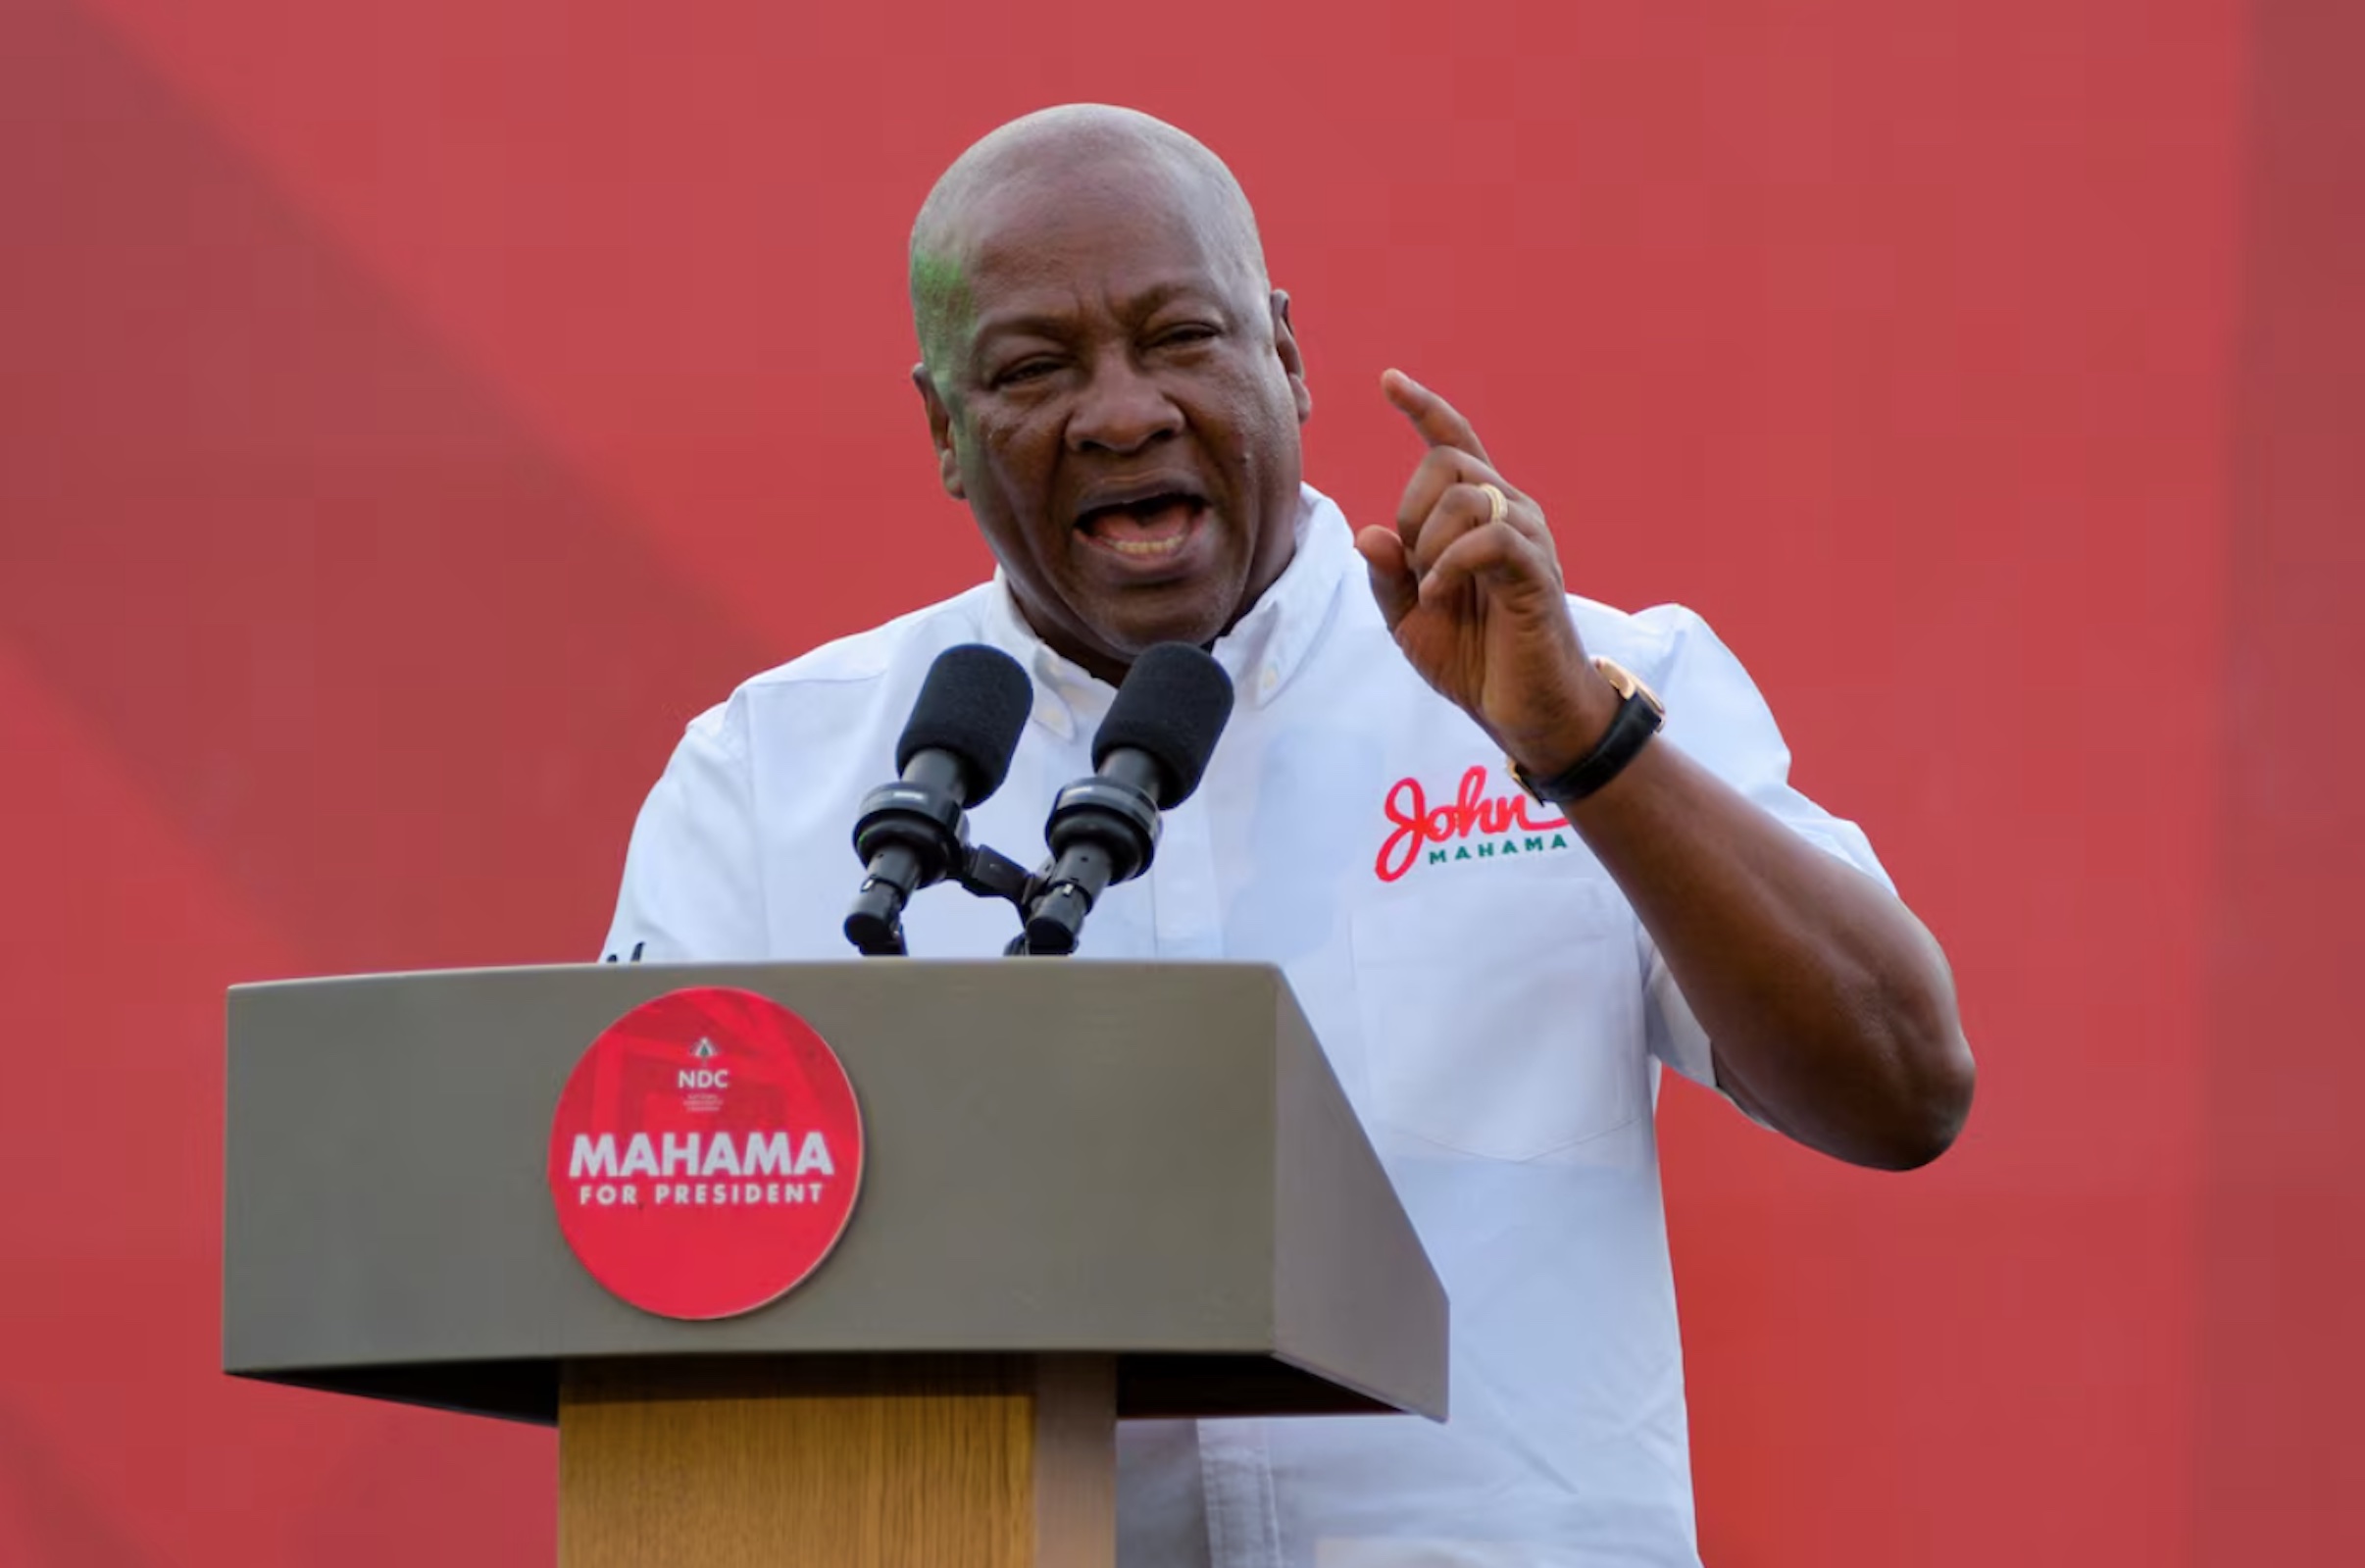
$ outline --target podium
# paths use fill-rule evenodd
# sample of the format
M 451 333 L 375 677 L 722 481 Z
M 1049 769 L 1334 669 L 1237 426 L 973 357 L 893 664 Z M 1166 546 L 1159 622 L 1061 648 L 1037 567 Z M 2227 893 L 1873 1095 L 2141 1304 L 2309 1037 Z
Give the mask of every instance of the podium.
M 1281 972 L 1261 964 L 882 960 L 808 963 L 569 966 L 300 981 L 234 987 L 228 997 L 224 1362 L 231 1375 L 558 1426 L 561 1563 L 567 1568 L 880 1568 L 1103 1565 L 1114 1561 L 1114 1431 L 1122 1417 L 1446 1414 L 1447 1299 Z M 736 1317 L 693 1322 L 649 1315 L 603 1290 L 562 1239 L 546 1165 L 554 1109 L 576 1061 L 608 1025 L 646 1000 L 688 986 L 731 986 L 778 1000 L 816 1029 L 845 1066 L 867 1130 L 862 1189 L 841 1240 L 806 1281 L 774 1302 Z

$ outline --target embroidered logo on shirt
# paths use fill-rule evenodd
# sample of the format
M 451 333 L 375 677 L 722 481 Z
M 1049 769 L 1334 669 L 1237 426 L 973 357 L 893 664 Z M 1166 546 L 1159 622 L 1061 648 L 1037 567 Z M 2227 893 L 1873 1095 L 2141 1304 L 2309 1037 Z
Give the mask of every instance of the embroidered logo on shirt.
M 1572 831 L 1566 817 L 1553 808 L 1539 805 L 1513 785 L 1506 794 L 1488 794 L 1488 768 L 1474 764 L 1463 775 L 1454 798 L 1431 808 L 1423 784 L 1415 778 L 1400 779 L 1388 790 L 1384 807 L 1392 830 L 1378 851 L 1374 869 L 1382 882 L 1397 882 L 1417 865 L 1551 852 L 1571 848 Z

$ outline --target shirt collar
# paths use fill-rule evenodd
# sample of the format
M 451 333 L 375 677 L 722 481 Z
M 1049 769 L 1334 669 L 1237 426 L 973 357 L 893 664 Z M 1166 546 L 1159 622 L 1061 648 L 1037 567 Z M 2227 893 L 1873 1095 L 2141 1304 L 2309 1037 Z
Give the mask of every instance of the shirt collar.
M 1283 574 L 1240 621 L 1214 644 L 1211 652 L 1232 679 L 1239 702 L 1260 708 L 1274 701 L 1302 665 L 1328 624 L 1353 550 L 1351 532 L 1338 506 L 1311 486 L 1301 484 L 1292 558 Z M 1053 650 L 1036 635 L 1017 606 L 1003 572 L 997 568 L 984 610 L 984 639 L 1019 658 L 1032 677 L 1036 694 L 1032 718 L 1063 738 L 1071 737 L 1082 723 L 1097 722 L 1114 696 L 1113 688 Z

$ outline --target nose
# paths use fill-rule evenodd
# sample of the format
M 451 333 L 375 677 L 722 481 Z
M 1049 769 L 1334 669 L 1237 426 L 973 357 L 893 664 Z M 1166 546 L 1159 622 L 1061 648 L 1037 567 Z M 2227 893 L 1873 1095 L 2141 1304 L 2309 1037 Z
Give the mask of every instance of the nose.
M 1182 430 L 1182 412 L 1129 353 L 1115 349 L 1098 356 L 1067 423 L 1067 440 L 1072 451 L 1100 450 L 1121 455 L 1135 453 Z

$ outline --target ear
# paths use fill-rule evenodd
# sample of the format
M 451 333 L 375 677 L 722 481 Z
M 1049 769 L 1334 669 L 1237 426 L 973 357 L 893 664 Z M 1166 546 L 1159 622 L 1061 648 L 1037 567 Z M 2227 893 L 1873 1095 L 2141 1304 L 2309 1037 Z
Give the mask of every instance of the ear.
M 913 367 L 912 379 L 923 400 L 932 445 L 937 455 L 941 485 L 956 500 L 966 500 L 954 434 L 952 414 L 935 387 L 926 365 L 922 363 Z
M 1290 299 L 1284 290 L 1275 289 L 1270 296 L 1276 353 L 1289 381 L 1300 425 L 1311 419 L 1312 403 L 1301 352 L 1297 343 L 1290 318 Z

